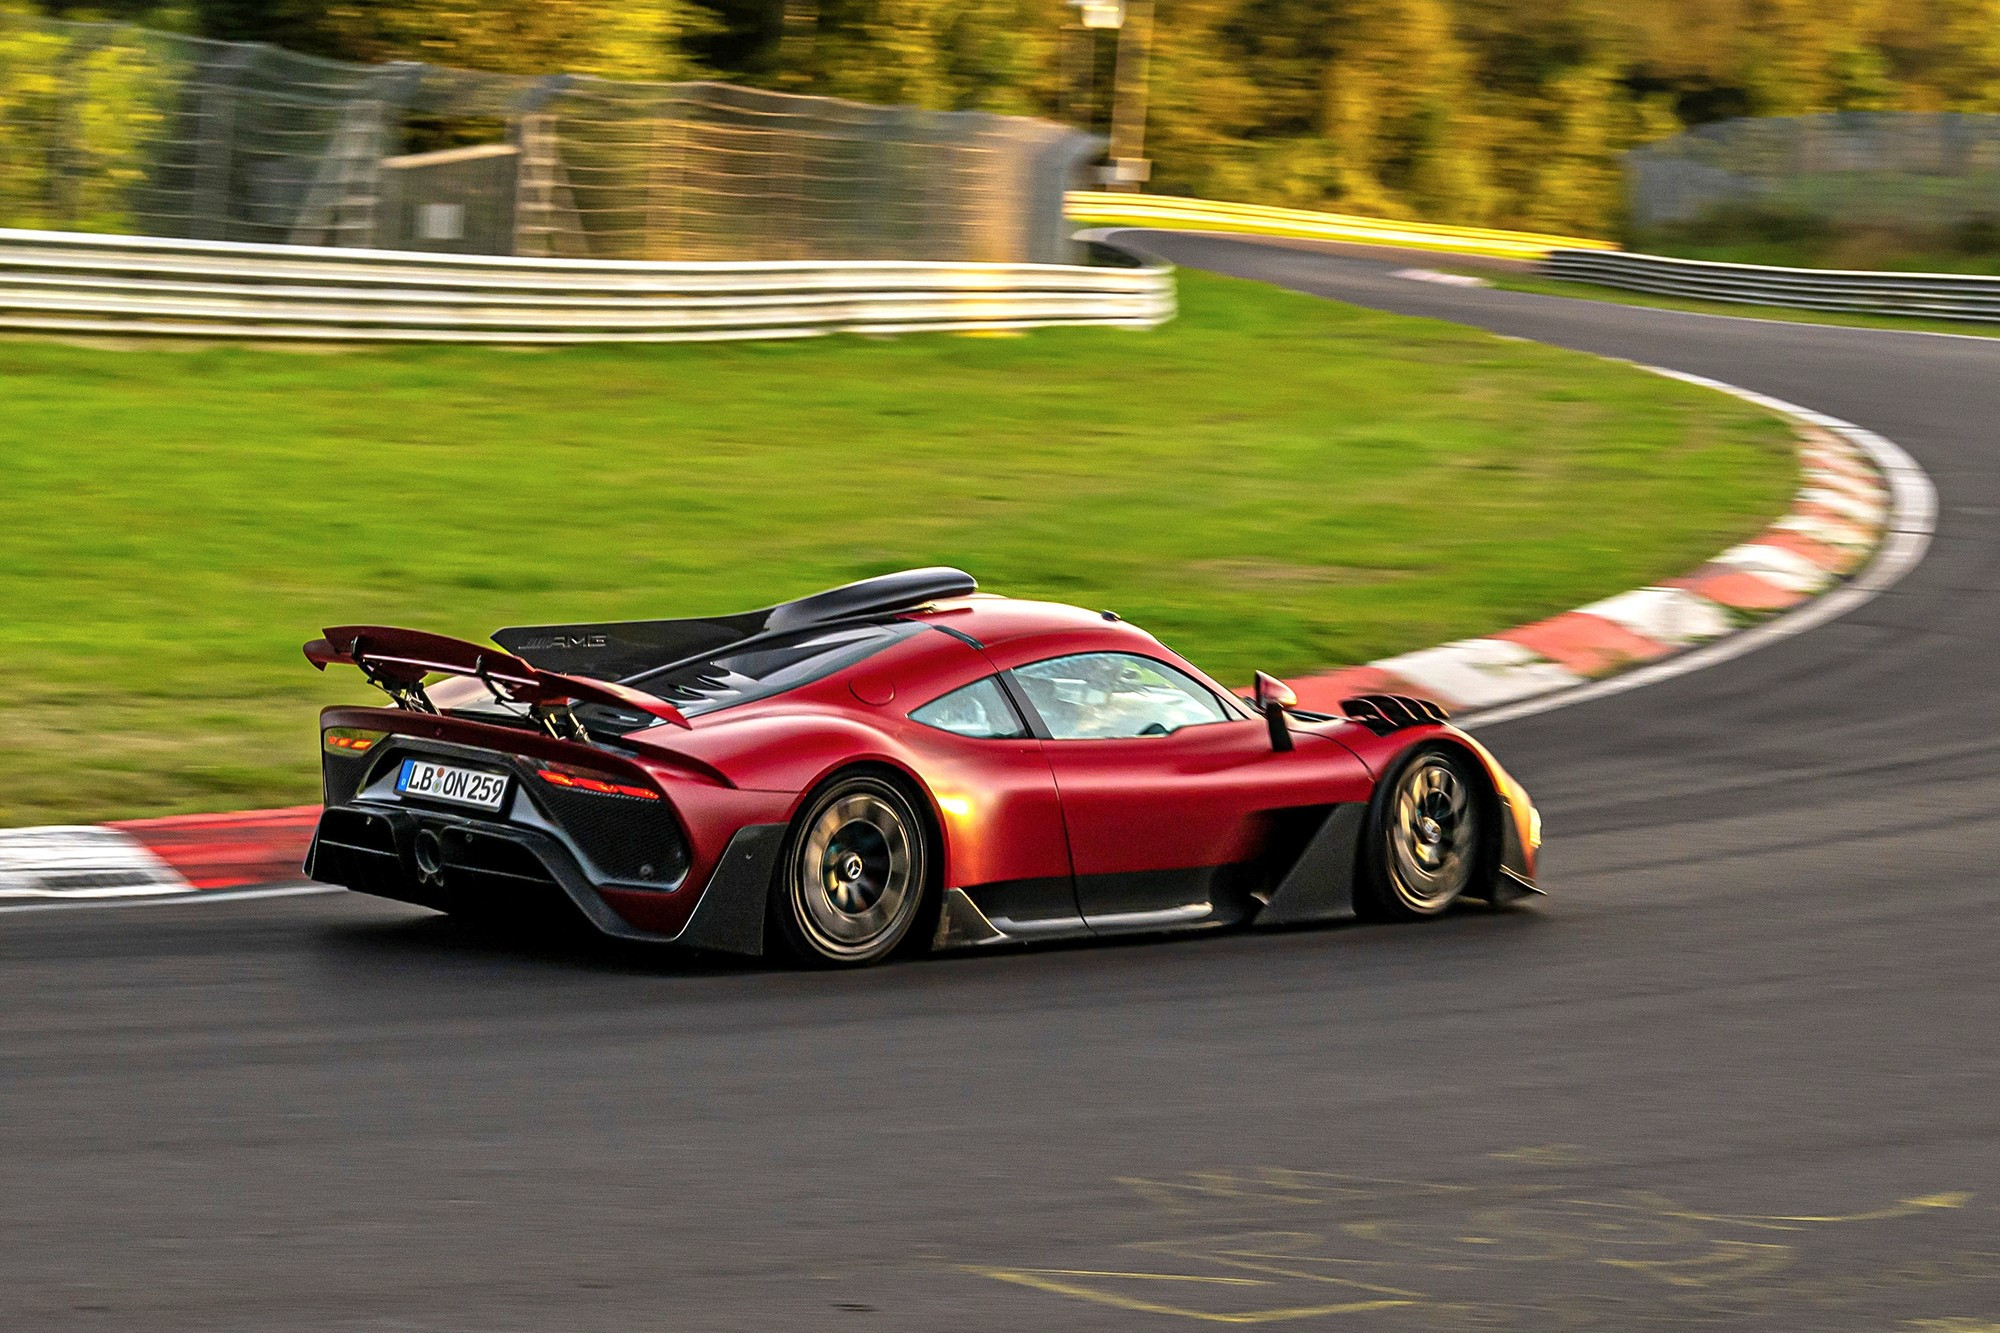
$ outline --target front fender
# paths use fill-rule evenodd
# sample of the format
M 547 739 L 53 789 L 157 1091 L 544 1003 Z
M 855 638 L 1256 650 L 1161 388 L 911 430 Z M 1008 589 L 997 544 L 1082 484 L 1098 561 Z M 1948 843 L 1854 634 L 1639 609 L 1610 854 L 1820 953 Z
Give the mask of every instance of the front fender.
M 1484 770 L 1501 807 L 1501 842 L 1497 880 L 1490 895 L 1495 903 L 1541 892 L 1537 884 L 1538 853 L 1541 841 L 1541 818 L 1528 793 L 1485 746 L 1470 735 L 1445 723 L 1401 728 L 1380 735 L 1358 725 L 1341 728 L 1340 739 L 1350 747 L 1377 778 L 1390 771 L 1402 756 L 1419 745 L 1443 742 L 1465 751 Z
M 1451 739 L 1466 748 L 1482 763 L 1501 805 L 1502 839 L 1498 876 L 1492 890 L 1491 900 L 1496 904 L 1541 891 L 1536 880 L 1541 834 L 1541 817 L 1526 790 L 1480 742 L 1455 728 L 1445 728 Z

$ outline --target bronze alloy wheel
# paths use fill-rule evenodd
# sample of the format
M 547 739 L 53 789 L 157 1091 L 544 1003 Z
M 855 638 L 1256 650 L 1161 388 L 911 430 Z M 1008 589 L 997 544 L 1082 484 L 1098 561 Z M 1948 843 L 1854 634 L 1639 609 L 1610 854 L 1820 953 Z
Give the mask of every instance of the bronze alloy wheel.
M 1473 886 L 1482 862 L 1483 844 L 1482 794 L 1467 770 L 1469 761 L 1452 749 L 1429 746 L 1408 757 L 1379 791 L 1374 805 L 1369 896 L 1362 914 L 1385 919 L 1411 919 L 1438 916 Z
M 783 921 L 787 933 L 807 956 L 827 963 L 856 964 L 876 961 L 891 952 L 907 933 L 920 907 L 927 869 L 924 828 L 907 798 L 895 786 L 874 777 L 858 776 L 839 781 L 816 799 L 798 822 L 786 868 Z

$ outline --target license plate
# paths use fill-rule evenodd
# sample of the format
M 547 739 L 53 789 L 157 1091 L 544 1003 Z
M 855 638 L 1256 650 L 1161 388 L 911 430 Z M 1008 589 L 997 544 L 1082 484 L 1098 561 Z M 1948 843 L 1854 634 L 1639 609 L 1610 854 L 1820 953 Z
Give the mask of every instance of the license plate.
M 506 775 L 467 769 L 419 759 L 406 759 L 401 768 L 394 789 L 400 794 L 496 811 L 502 807 L 507 787 Z

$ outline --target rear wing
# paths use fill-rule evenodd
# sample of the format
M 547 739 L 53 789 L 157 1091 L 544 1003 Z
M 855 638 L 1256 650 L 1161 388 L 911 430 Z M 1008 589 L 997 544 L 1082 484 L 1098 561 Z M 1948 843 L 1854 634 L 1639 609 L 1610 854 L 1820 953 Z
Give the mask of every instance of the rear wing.
M 629 709 L 691 730 L 690 721 L 671 703 L 625 685 L 549 672 L 501 649 L 414 630 L 381 626 L 345 626 L 325 629 L 322 638 L 304 644 L 305 658 L 321 671 L 331 664 L 342 663 L 357 666 L 368 680 L 406 710 L 436 713 L 422 683 L 428 675 L 441 674 L 480 680 L 498 702 L 522 706 L 552 734 L 581 731 L 566 709 L 575 703 L 593 703 Z

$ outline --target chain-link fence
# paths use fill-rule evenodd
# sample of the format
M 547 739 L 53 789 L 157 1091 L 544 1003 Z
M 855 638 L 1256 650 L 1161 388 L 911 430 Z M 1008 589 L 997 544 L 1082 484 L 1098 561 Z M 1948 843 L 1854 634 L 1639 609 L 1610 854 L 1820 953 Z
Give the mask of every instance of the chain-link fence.
M 1799 117 L 1741 119 L 1700 127 L 1671 139 L 1631 151 L 1626 157 L 1632 231 L 1639 236 L 1736 216 L 1756 215 L 1843 227 L 1878 227 L 1910 231 L 1941 231 L 2000 219 L 2000 115 L 1949 113 L 1840 113 Z
M 361 67 L 258 45 L 223 43 L 128 27 L 0 15 L 0 226 L 252 242 L 619 259 L 890 259 L 1063 262 L 1076 258 L 1062 220 L 1062 197 L 1099 146 L 1093 138 L 1057 125 L 1018 117 L 874 106 L 705 83 L 641 84 L 579 76 L 519 77 L 404 64 Z

